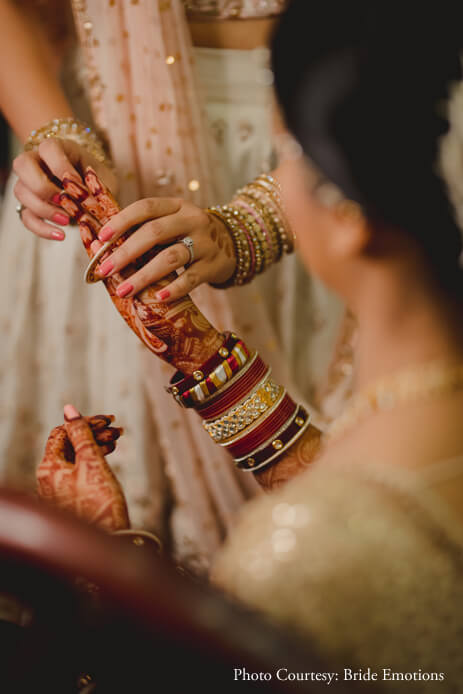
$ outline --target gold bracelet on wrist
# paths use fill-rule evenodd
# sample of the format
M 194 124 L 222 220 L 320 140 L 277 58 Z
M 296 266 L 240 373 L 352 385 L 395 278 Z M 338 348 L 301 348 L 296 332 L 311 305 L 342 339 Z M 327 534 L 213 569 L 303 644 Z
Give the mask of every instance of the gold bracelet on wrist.
M 253 277 L 251 258 L 251 250 L 249 241 L 239 223 L 235 215 L 225 206 L 223 207 L 217 207 L 209 208 L 207 211 L 221 220 L 229 232 L 234 245 L 236 257 L 236 266 L 235 271 L 231 277 L 225 282 L 220 284 L 213 284 L 217 288 L 224 288 L 236 285 L 241 285 L 249 281 L 249 277 Z
M 48 139 L 53 138 L 64 140 L 72 140 L 83 147 L 98 161 L 112 169 L 112 163 L 99 136 L 86 124 L 72 117 L 54 119 L 41 127 L 31 132 L 24 146 L 25 151 L 35 150 L 44 141 Z
M 291 252 L 294 246 L 294 240 L 284 214 L 279 182 L 271 176 L 263 174 L 254 181 L 241 188 L 229 204 L 210 208 L 206 210 L 221 220 L 229 232 L 233 242 L 236 258 L 236 266 L 233 275 L 224 283 L 212 285 L 220 289 L 250 282 L 256 274 L 261 273 L 280 259 L 283 254 Z
M 274 219 L 270 214 L 268 208 L 263 204 L 251 196 L 247 190 L 244 190 L 236 200 L 240 200 L 245 203 L 252 210 L 252 214 L 257 219 L 261 219 L 265 228 L 266 235 L 263 236 L 264 246 L 264 263 L 265 269 L 276 262 L 281 255 L 280 249 L 281 245 L 278 234 L 276 232 Z M 252 219 L 250 211 L 247 219 Z M 260 228 L 259 233 L 263 234 Z
M 216 443 L 226 442 L 227 439 L 244 430 L 251 425 L 269 409 L 281 395 L 282 387 L 273 381 L 271 378 L 269 369 L 266 375 L 246 397 L 243 402 L 236 404 L 222 416 L 212 421 L 203 421 L 203 426 Z
M 283 253 L 283 240 L 281 230 L 282 225 L 281 220 L 278 214 L 278 208 L 274 201 L 270 198 L 264 195 L 263 191 L 256 186 L 248 185 L 240 191 L 240 196 L 257 206 L 261 213 L 268 222 L 268 228 L 271 235 L 273 244 L 275 251 L 273 263 L 278 262 Z

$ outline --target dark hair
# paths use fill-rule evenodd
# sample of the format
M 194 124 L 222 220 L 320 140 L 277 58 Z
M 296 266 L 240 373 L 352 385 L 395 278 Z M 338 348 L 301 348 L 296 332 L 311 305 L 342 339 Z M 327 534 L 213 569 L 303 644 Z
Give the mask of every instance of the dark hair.
M 437 172 L 439 140 L 448 128 L 445 109 L 451 83 L 461 78 L 460 50 L 463 46 L 463 3 L 447 0 L 419 2 L 409 0 L 351 0 L 344 2 L 294 0 L 283 17 L 273 41 L 273 65 L 277 94 L 288 125 L 308 155 L 325 175 L 340 187 L 346 196 L 361 203 L 369 216 L 399 228 L 413 236 L 430 258 L 436 274 L 452 292 L 461 291 L 463 277 L 459 267 L 462 239 L 443 181 Z

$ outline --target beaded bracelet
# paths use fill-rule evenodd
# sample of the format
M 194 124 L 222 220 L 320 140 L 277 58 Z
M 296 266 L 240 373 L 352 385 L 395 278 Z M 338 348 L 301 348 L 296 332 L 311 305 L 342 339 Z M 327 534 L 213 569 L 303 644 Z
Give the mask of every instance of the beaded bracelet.
M 279 184 L 275 178 L 263 173 L 256 180 L 240 189 L 228 205 L 210 208 L 206 211 L 222 220 L 229 232 L 234 246 L 237 263 L 234 274 L 225 283 L 212 285 L 218 288 L 223 288 L 248 283 L 258 274 L 280 259 L 283 254 L 292 252 L 294 248 L 294 240 L 284 213 Z
M 25 151 L 35 150 L 45 140 L 51 138 L 74 141 L 83 147 L 98 161 L 112 168 L 112 163 L 106 152 L 102 141 L 98 135 L 86 124 L 72 117 L 54 119 L 41 127 L 32 131 L 29 136 L 24 146 Z
M 258 192 L 254 188 L 250 190 L 243 190 L 235 204 L 245 205 L 250 208 L 250 213 L 257 217 L 260 217 L 266 229 L 266 235 L 268 238 L 269 264 L 273 264 L 281 258 L 283 250 L 281 236 L 277 230 L 278 222 L 276 217 L 269 204 L 266 204 L 263 197 L 260 197 Z
M 294 251 L 294 236 L 285 214 L 283 201 L 281 195 L 281 185 L 275 178 L 268 174 L 261 174 L 250 186 L 262 189 L 266 195 L 267 200 L 275 204 L 278 212 L 279 222 L 279 228 L 286 254 Z
M 234 213 L 226 208 L 213 207 L 206 210 L 211 214 L 215 216 L 223 222 L 229 232 L 234 246 L 236 259 L 236 268 L 234 273 L 230 279 L 223 283 L 212 285 L 217 288 L 224 288 L 236 285 L 244 284 L 250 277 L 254 276 L 255 264 L 255 253 L 250 236 L 247 230 L 237 218 L 239 212 Z

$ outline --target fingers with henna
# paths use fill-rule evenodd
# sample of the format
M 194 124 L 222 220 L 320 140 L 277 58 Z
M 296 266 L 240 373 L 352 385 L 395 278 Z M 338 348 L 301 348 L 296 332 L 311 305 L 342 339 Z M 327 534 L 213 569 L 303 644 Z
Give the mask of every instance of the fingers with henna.
M 85 183 L 89 191 L 97 200 L 102 212 L 102 221 L 105 222 L 119 211 L 119 205 L 109 190 L 98 177 L 95 171 L 92 167 L 87 167 L 85 174 Z
M 96 431 L 100 429 L 109 427 L 115 420 L 115 415 L 107 415 L 99 414 L 97 415 L 89 416 L 85 418 L 93 430 Z
M 106 444 L 115 442 L 123 433 L 123 428 L 119 427 L 110 427 L 103 430 L 99 430 L 95 431 L 92 427 L 93 434 L 96 441 L 98 445 L 103 446 Z
M 84 212 L 77 202 L 76 202 L 65 192 L 61 192 L 59 195 L 59 204 L 65 211 L 69 217 L 78 222 L 80 218 L 84 213 Z
M 100 222 L 105 221 L 104 213 L 97 200 L 93 197 L 82 183 L 78 182 L 68 174 L 65 174 L 62 183 L 64 190 L 74 201 L 79 203 L 82 208 Z
M 68 436 L 74 450 L 77 464 L 80 462 L 102 461 L 102 454 L 93 434 L 92 430 L 85 418 L 79 413 L 73 405 L 69 404 L 64 407 L 65 427 Z
M 45 458 L 52 459 L 58 464 L 66 462 L 65 456 L 66 444 L 68 438 L 64 426 L 55 427 L 50 434 L 47 441 L 45 451 Z
M 79 232 L 84 246 L 89 256 L 92 257 L 96 251 L 92 250 L 95 244 L 100 244 L 97 240 L 97 235 L 99 228 L 99 224 L 89 215 L 85 213 L 79 220 Z
M 115 450 L 116 446 L 116 444 L 112 442 L 109 443 L 101 446 L 100 445 L 100 450 L 102 455 L 105 456 L 109 455 L 111 453 Z

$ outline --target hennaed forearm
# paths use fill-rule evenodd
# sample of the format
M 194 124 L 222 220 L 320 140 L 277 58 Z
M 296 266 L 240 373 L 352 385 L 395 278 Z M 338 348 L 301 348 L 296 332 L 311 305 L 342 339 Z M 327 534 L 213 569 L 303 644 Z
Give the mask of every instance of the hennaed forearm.
M 273 465 L 271 464 L 261 470 L 256 471 L 255 478 L 263 489 L 270 491 L 278 488 L 302 472 L 315 460 L 319 453 L 321 448 L 321 444 L 322 432 L 314 426 L 310 425 L 305 433 L 289 450 L 286 455 Z

